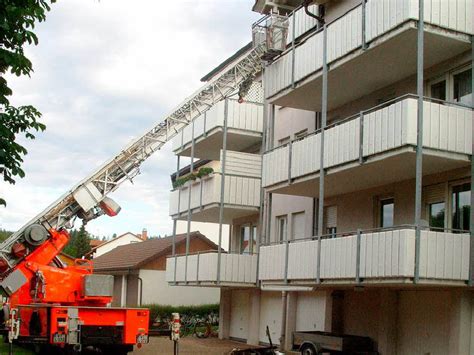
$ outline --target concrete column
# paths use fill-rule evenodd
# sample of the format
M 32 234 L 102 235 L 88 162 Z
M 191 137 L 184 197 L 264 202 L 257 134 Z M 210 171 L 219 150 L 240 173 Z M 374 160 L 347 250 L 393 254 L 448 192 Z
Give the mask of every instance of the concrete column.
M 325 300 L 325 308 L 324 327 L 323 331 L 330 332 L 332 331 L 332 324 L 333 306 L 333 302 L 332 291 L 326 291 Z
M 451 292 L 450 322 L 449 333 L 449 349 L 452 354 L 473 354 L 470 350 L 471 346 L 471 331 L 473 310 L 472 309 L 472 294 L 470 291 L 462 290 L 456 290 Z
M 230 334 L 231 300 L 231 290 L 224 288 L 220 288 L 220 297 L 219 320 L 219 339 L 228 339 Z
M 397 355 L 397 347 L 396 349 L 397 340 L 398 307 L 398 292 L 393 290 L 385 289 L 380 290 L 380 310 L 379 315 L 378 340 L 378 350 L 381 355 Z
M 123 274 L 125 275 L 122 275 L 121 286 L 121 307 L 125 307 L 127 304 L 127 275 Z
M 259 338 L 260 316 L 260 309 L 261 289 L 252 289 L 249 293 L 249 302 L 250 308 L 249 306 L 248 323 L 248 331 L 247 344 L 252 345 L 259 345 Z
M 283 345 L 284 350 L 288 351 L 292 350 L 293 338 L 293 333 L 296 329 L 296 314 L 297 306 L 298 292 L 288 292 L 287 299 L 287 313 L 286 311 L 287 316 L 285 328 L 285 342 Z

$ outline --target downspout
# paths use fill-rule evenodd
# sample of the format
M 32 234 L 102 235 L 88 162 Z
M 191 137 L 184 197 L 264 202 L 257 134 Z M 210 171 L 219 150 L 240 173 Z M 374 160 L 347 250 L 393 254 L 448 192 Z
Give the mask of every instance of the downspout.
M 138 293 L 139 300 L 139 304 L 137 305 L 142 306 L 142 300 L 143 282 L 142 278 L 138 276 L 139 286 L 139 295 Z
M 282 314 L 281 327 L 280 346 L 280 350 L 284 350 L 285 344 L 286 333 L 287 313 L 287 291 L 282 291 Z
M 311 16 L 309 17 L 315 18 L 318 22 L 320 26 L 324 25 L 325 22 L 323 17 L 317 15 L 310 12 L 308 8 L 308 7 L 312 2 L 312 0 L 304 0 L 303 4 L 305 11 L 306 15 Z

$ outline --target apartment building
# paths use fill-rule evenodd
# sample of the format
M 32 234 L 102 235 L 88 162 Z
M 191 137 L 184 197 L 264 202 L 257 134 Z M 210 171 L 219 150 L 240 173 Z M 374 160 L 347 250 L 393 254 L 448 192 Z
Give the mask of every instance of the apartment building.
M 175 145 L 175 153 L 207 159 L 214 172 L 208 176 L 191 180 L 172 191 L 170 215 L 177 219 L 230 224 L 230 244 L 229 253 L 169 257 L 167 267 L 167 280 L 173 284 L 221 288 L 221 337 L 237 339 L 253 344 L 268 342 L 265 330 L 268 325 L 273 342 L 290 349 L 293 331 L 319 330 L 371 337 L 380 354 L 474 354 L 473 259 L 471 180 L 472 160 L 474 2 L 470 0 L 378 0 L 316 1 L 306 9 L 297 1 L 256 1 L 253 10 L 270 16 L 255 26 L 267 30 L 265 24 L 286 22 L 289 27 L 282 52 L 269 52 L 260 81 L 263 88 L 263 99 L 238 105 L 229 99 L 208 112 L 211 123 L 196 121 Z M 233 126 L 234 122 L 247 122 L 248 110 L 239 105 L 257 105 L 254 131 Z M 233 56 L 220 67 L 232 64 Z

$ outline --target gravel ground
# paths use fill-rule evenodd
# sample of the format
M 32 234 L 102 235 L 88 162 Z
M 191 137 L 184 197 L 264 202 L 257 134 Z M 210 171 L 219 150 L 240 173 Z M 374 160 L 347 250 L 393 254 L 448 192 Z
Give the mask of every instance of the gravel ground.
M 228 340 L 220 340 L 216 338 L 200 339 L 193 337 L 185 337 L 180 340 L 179 345 L 179 354 L 229 354 L 234 348 L 247 348 L 246 344 Z M 173 354 L 173 342 L 166 337 L 151 337 L 149 344 L 145 344 L 141 349 L 136 349 L 133 353 L 133 355 L 142 355 Z

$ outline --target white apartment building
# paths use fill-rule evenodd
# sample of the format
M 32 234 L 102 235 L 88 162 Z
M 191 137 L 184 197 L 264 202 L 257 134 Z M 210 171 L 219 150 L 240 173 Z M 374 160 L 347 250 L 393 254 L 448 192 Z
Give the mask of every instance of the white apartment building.
M 167 279 L 170 284 L 221 288 L 220 336 L 244 341 L 250 344 L 267 343 L 266 329 L 268 325 L 273 342 L 285 349 L 291 349 L 293 332 L 316 330 L 371 337 L 379 354 L 474 354 L 474 235 L 470 227 L 474 218 L 471 193 L 473 111 L 473 64 L 474 2 L 470 0 L 337 0 L 315 1 L 306 9 L 324 21 L 309 15 L 300 1 L 256 0 L 253 10 L 271 16 L 272 10 L 286 16 L 289 26 L 285 49 L 268 57 L 245 102 L 240 104 L 233 97 L 219 103 L 189 126 L 173 143 L 176 156 L 192 156 L 191 172 L 208 165 L 213 171 L 180 185 L 171 192 L 170 213 L 173 219 L 230 224 L 229 244 L 229 252 L 172 256 L 167 259 Z M 208 75 L 207 80 L 251 49 L 245 47 Z

